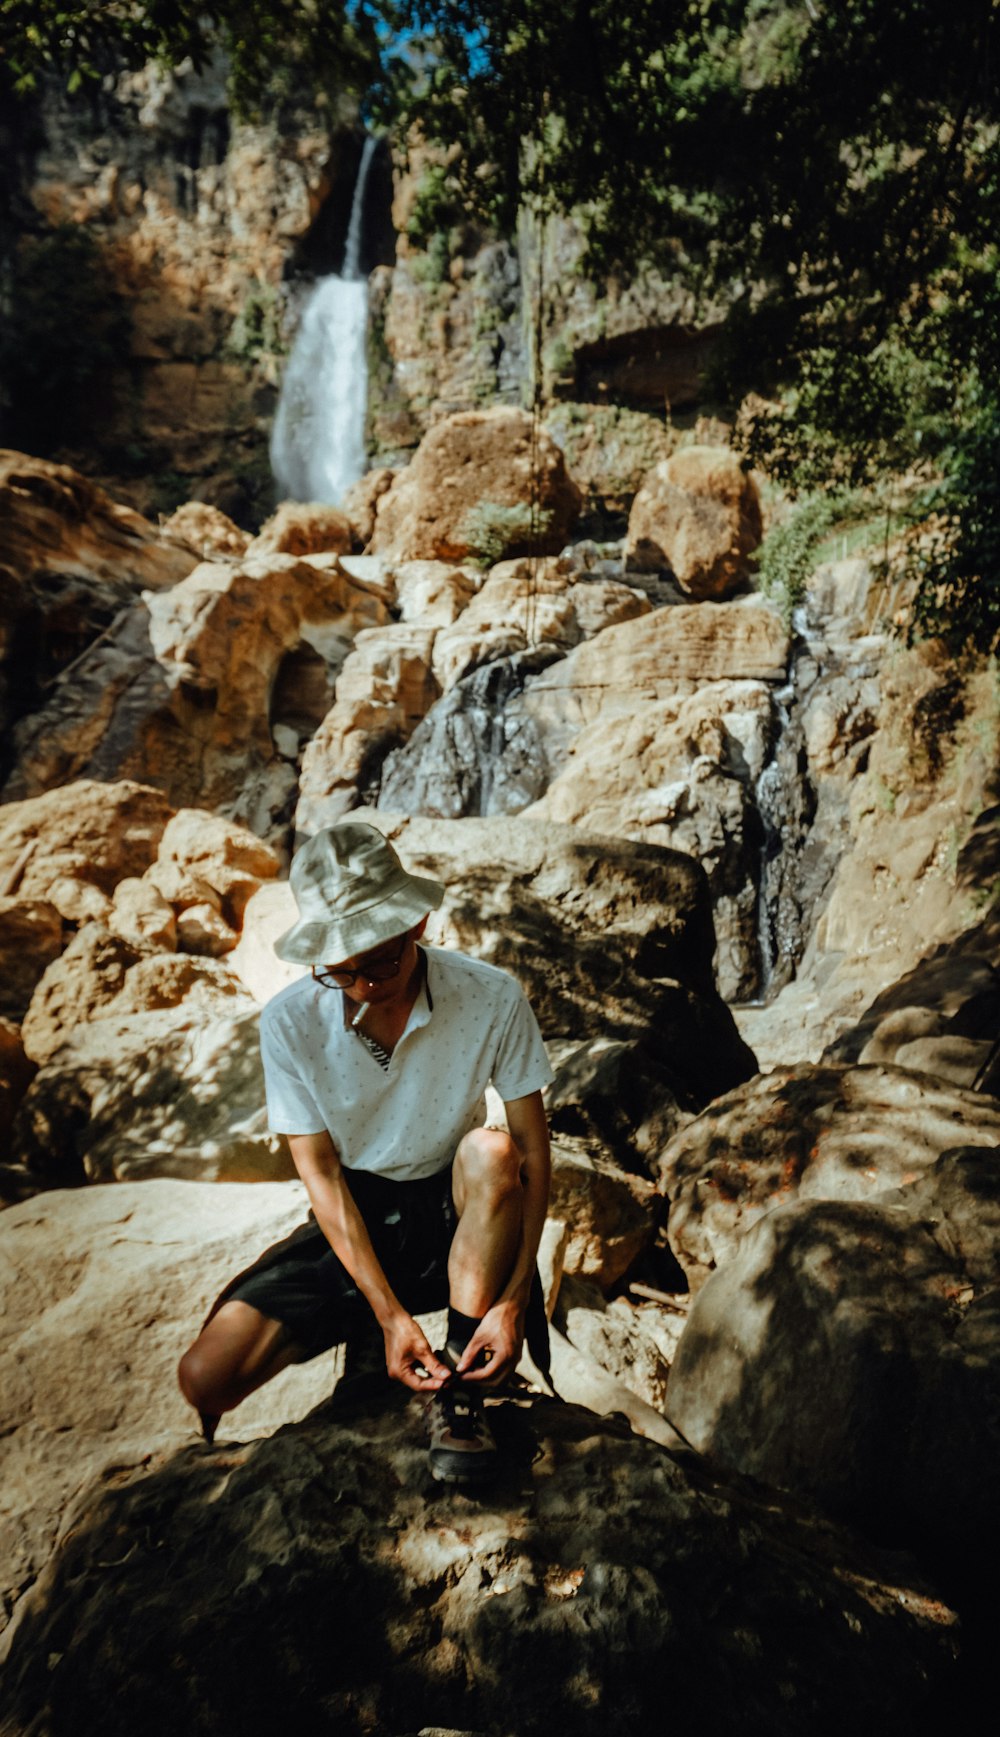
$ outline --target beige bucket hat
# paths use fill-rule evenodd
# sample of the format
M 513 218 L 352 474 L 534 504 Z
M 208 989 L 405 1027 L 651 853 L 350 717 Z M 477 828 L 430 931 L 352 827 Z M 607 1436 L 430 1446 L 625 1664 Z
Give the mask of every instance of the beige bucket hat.
M 297 922 L 274 942 L 274 952 L 285 962 L 304 964 L 334 964 L 364 952 L 406 931 L 443 902 L 445 888 L 440 882 L 406 872 L 394 848 L 373 825 L 349 819 L 316 833 L 295 855 L 288 878 L 300 913 Z

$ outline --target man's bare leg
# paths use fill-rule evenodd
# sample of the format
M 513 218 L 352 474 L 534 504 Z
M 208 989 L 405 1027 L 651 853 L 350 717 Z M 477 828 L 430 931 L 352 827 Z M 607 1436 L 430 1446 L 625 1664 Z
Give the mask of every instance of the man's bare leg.
M 459 1146 L 453 1172 L 453 1194 L 459 1221 L 450 1250 L 448 1269 L 450 1299 L 453 1308 L 474 1319 L 484 1316 L 501 1293 L 512 1272 L 521 1236 L 523 1201 L 520 1153 L 508 1133 L 479 1127 L 465 1136 Z
M 303 1361 L 306 1354 L 283 1325 L 244 1302 L 234 1300 L 223 1304 L 182 1358 L 177 1372 L 182 1394 L 199 1413 L 206 1440 L 211 1441 L 223 1412 L 230 1410 L 288 1366 Z

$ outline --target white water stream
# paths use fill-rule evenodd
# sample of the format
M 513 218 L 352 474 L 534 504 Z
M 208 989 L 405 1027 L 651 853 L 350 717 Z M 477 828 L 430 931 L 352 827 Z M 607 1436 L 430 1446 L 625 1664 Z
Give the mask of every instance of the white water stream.
M 365 141 L 352 200 L 342 273 L 322 278 L 316 283 L 304 309 L 299 329 L 284 375 L 271 438 L 271 462 L 280 498 L 336 504 L 367 467 L 364 439 L 367 383 L 366 343 L 367 283 L 359 273 L 364 192 L 376 140 L 370 137 Z

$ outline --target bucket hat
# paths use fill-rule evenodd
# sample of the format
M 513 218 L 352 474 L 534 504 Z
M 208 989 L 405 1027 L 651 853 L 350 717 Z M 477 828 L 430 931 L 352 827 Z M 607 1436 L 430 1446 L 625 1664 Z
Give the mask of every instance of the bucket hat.
M 347 820 L 317 832 L 295 855 L 288 878 L 299 911 L 297 922 L 274 942 L 274 951 L 282 961 L 301 964 L 332 964 L 360 954 L 406 931 L 443 902 L 445 888 L 439 881 L 411 874 L 405 869 L 392 845 L 369 823 Z

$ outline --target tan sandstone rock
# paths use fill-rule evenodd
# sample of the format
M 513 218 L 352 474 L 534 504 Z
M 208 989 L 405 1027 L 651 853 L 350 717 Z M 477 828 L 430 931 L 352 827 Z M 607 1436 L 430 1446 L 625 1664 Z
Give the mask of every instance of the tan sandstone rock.
M 596 1148 L 588 1148 L 588 1142 L 561 1135 L 554 1140 L 550 1215 L 567 1226 L 568 1238 L 562 1261 L 565 1273 L 592 1278 L 605 1291 L 617 1283 L 651 1243 L 655 1228 L 656 1194 L 652 1183 L 622 1170 Z
M 168 517 L 161 520 L 161 528 L 165 536 L 190 548 L 199 560 L 210 560 L 220 557 L 238 559 L 244 555 L 251 540 L 249 534 L 241 529 L 217 507 L 206 502 L 193 500 L 185 503 Z
M 148 950 L 173 952 L 177 943 L 177 923 L 173 907 L 147 878 L 127 877 L 117 884 L 108 918 L 108 926 L 111 932 L 144 952 Z
M 693 446 L 681 449 L 656 467 L 637 493 L 630 512 L 626 556 L 627 566 L 639 571 L 668 567 L 683 590 L 697 600 L 729 596 L 749 575 L 749 557 L 762 539 L 762 518 L 756 482 L 743 470 L 736 453 L 722 448 Z
M 561 450 L 542 429 L 533 461 L 531 417 L 518 409 L 496 408 L 483 411 L 462 411 L 443 420 L 426 434 L 412 460 L 380 502 L 372 543 L 373 550 L 400 559 L 448 559 L 461 561 L 475 554 L 514 555 L 530 547 L 530 505 L 534 470 L 538 518 L 537 553 L 556 553 L 566 542 L 580 510 L 580 493 L 566 470 Z
M 99 1007 L 90 1022 L 63 1032 L 63 1041 L 37 1075 L 19 1109 L 11 1139 L 10 1159 L 46 1186 L 170 1176 L 195 1181 L 283 1180 L 295 1173 L 284 1140 L 268 1131 L 257 1028 L 258 1011 L 217 961 L 169 954 L 144 963 L 133 998 L 125 976 L 119 1000 Z
M 1000 1150 L 967 1143 L 973 1128 L 953 1127 L 951 1148 L 934 1159 L 923 1148 L 900 1185 L 862 1197 L 798 1199 L 756 1221 L 694 1300 L 671 1374 L 667 1397 L 669 1414 L 693 1445 L 719 1464 L 788 1490 L 899 1544 L 919 1550 L 970 1585 L 992 1571 L 1000 1490 L 1000 1435 L 996 1402 L 1000 1328 Z M 900 1130 L 900 1161 L 904 1156 L 906 1128 Z
M 381 466 L 367 472 L 346 490 L 341 500 L 341 510 L 349 523 L 354 545 L 360 549 L 366 549 L 372 539 L 379 503 L 391 486 L 397 473 L 392 467 Z
M 0 1620 L 5 1622 L 17 1593 L 34 1579 L 48 1555 L 68 1504 L 81 1484 L 107 1463 L 195 1441 L 197 1423 L 176 1386 L 175 1364 L 227 1279 L 306 1217 L 307 1201 L 299 1184 L 214 1185 L 155 1179 L 135 1184 L 40 1194 L 5 1215 L 5 1259 L 0 1268 L 0 1311 L 6 1324 L 0 1355 L 5 1475 L 0 1484 L 0 1558 L 4 1565 Z M 262 1436 L 306 1412 L 329 1392 L 335 1371 L 331 1357 L 286 1372 L 239 1410 L 240 1434 Z
M 325 504 L 283 501 L 249 545 L 247 552 L 251 558 L 278 553 L 299 556 L 323 553 L 350 554 L 353 539 L 350 522 L 346 514 L 337 508 Z
M 191 1003 L 195 1006 L 213 1006 L 240 993 L 239 981 L 214 961 L 170 953 L 148 954 L 147 949 L 94 922 L 81 929 L 60 957 L 49 966 L 34 993 L 22 1027 L 22 1037 L 29 1057 L 40 1065 L 76 1039 L 92 1021 Z
M 443 690 L 447 690 L 471 670 L 483 664 L 542 644 L 564 652 L 603 628 L 649 613 L 648 599 L 627 585 L 606 579 L 580 579 L 577 567 L 565 557 L 551 557 L 534 561 L 523 559 L 501 563 L 493 568 L 483 586 L 454 624 L 439 634 L 434 647 L 434 669 Z
M 476 569 L 458 566 L 451 562 L 427 561 L 409 561 L 396 564 L 392 568 L 397 603 L 402 621 L 418 626 L 443 628 L 451 626 L 464 611 L 483 582 L 482 573 Z
M 430 665 L 436 630 L 403 622 L 359 634 L 337 680 L 334 705 L 303 754 L 295 821 L 298 833 L 311 833 L 345 814 L 377 779 L 381 763 L 390 749 L 406 741 L 437 698 L 440 690 Z
M 909 1185 L 931 1168 L 944 1151 L 961 1143 L 1000 1147 L 1000 1102 L 894 1067 L 801 1066 L 760 1076 L 719 1099 L 671 1140 L 660 1158 L 661 1184 L 670 1201 L 669 1241 L 694 1291 L 735 1255 L 742 1237 L 764 1215 L 795 1200 L 864 1201 L 887 1189 Z
M 120 879 L 140 875 L 153 860 L 173 808 L 160 790 L 128 780 L 110 784 L 86 780 L 0 807 L 0 872 L 10 895 L 19 899 L 46 898 L 60 878 L 81 881 L 110 896 Z
M 190 902 L 197 903 L 204 898 L 203 888 L 207 887 L 217 897 L 219 909 L 233 929 L 239 929 L 247 902 L 263 881 L 276 878 L 281 866 L 276 852 L 249 829 L 223 817 L 194 808 L 180 809 L 170 820 L 161 839 L 157 857 L 156 870 L 177 869 L 182 877 L 190 877 L 200 896 Z
M 21 582 L 42 571 L 71 572 L 106 581 L 119 580 L 125 573 L 133 587 L 159 588 L 174 585 L 192 569 L 195 557 L 130 508 L 115 502 L 100 488 L 72 468 L 9 450 L 0 452 L 0 541 L 3 565 Z

